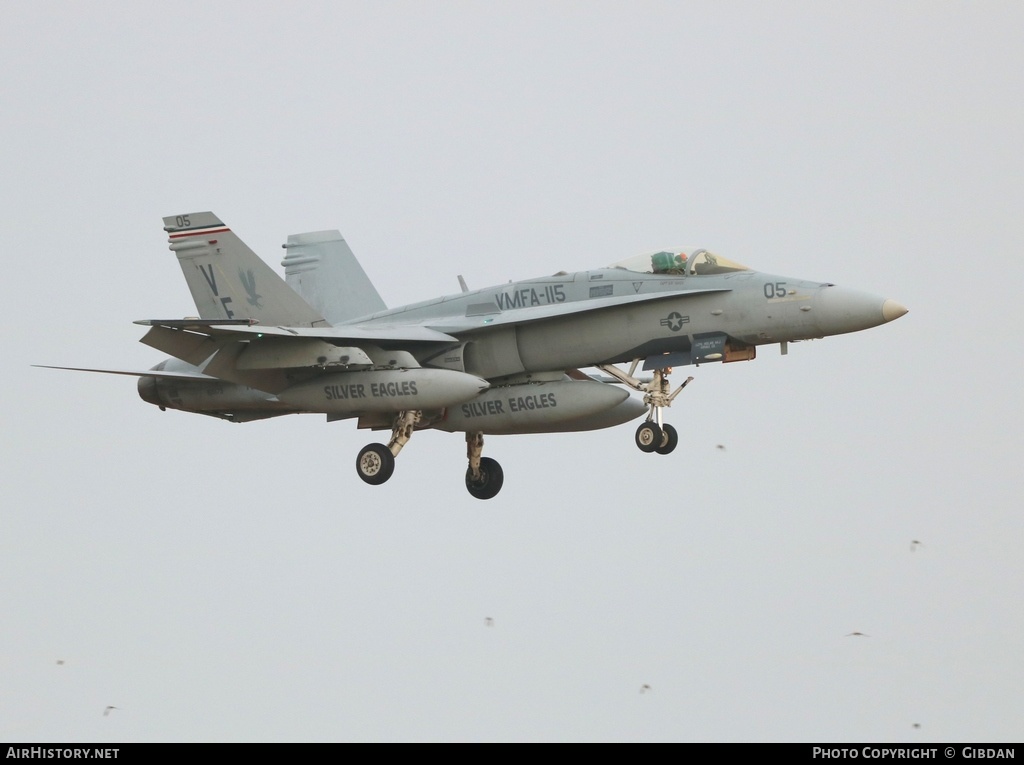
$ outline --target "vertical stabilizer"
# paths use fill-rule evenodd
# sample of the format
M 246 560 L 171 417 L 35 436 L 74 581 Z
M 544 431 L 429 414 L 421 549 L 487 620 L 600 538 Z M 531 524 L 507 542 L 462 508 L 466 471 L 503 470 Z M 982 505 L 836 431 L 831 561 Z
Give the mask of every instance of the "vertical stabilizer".
M 171 249 L 177 257 L 201 318 L 206 319 L 251 319 L 265 325 L 288 326 L 322 326 L 326 323 L 322 315 L 312 308 L 276 273 L 211 212 L 199 212 L 163 218 Z
M 288 284 L 333 325 L 383 310 L 387 307 L 339 231 L 331 230 L 290 235 L 284 247 L 287 252 L 282 262 Z

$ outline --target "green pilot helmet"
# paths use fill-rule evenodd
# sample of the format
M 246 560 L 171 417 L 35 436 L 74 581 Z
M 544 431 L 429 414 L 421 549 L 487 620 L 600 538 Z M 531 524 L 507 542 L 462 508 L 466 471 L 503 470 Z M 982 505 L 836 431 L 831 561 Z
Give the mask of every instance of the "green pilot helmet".
M 685 253 L 676 254 L 672 252 L 664 251 L 651 255 L 652 273 L 684 273 L 686 265 L 686 257 Z

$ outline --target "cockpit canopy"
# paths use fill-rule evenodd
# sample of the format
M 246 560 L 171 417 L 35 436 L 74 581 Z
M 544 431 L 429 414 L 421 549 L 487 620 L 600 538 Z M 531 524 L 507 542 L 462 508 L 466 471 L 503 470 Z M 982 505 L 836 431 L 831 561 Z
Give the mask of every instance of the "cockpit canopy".
M 611 264 L 608 268 L 617 268 L 644 273 L 672 275 L 708 275 L 751 270 L 745 266 L 703 249 L 695 248 L 686 248 L 672 251 L 663 250 L 641 255 Z

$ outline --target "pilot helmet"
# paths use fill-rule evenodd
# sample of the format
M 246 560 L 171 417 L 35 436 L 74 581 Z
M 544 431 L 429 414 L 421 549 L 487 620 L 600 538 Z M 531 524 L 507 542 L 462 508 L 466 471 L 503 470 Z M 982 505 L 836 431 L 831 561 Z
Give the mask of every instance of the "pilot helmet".
M 674 267 L 675 265 L 675 257 L 674 253 L 663 251 L 655 253 L 651 256 L 652 270 L 656 273 L 662 273 Z
M 652 270 L 655 273 L 661 273 L 676 272 L 684 270 L 686 265 L 686 253 L 675 254 L 674 252 L 662 251 L 651 256 Z

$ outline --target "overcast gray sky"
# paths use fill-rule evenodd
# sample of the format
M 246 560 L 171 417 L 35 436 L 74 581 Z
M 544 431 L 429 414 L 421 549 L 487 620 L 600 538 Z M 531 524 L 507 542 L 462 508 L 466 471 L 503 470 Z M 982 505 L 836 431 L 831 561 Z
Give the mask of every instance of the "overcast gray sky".
M 2 250 L 5 254 L 0 509 L 0 741 L 1020 741 L 1024 716 L 1021 332 L 1024 235 L 1024 8 L 1015 2 L 525 2 L 67 3 L 6 1 L 0 10 Z M 597 433 L 488 438 L 487 453 L 505 466 L 505 489 L 482 503 L 464 491 L 465 447 L 461 434 L 417 433 L 387 485 L 370 488 L 353 471 L 357 450 L 381 436 L 311 415 L 237 425 L 144 405 L 131 378 L 31 369 L 31 363 L 145 369 L 161 360 L 133 319 L 189 315 L 195 309 L 161 227 L 161 216 L 212 209 L 277 270 L 288 233 L 340 228 L 390 306 L 458 291 L 458 273 L 474 287 L 605 264 L 660 247 L 697 244 L 769 273 L 835 282 L 900 300 L 911 312 L 887 327 L 761 352 L 755 362 L 702 366 L 668 414 L 682 440 L 671 458 L 640 454 L 630 424 Z

